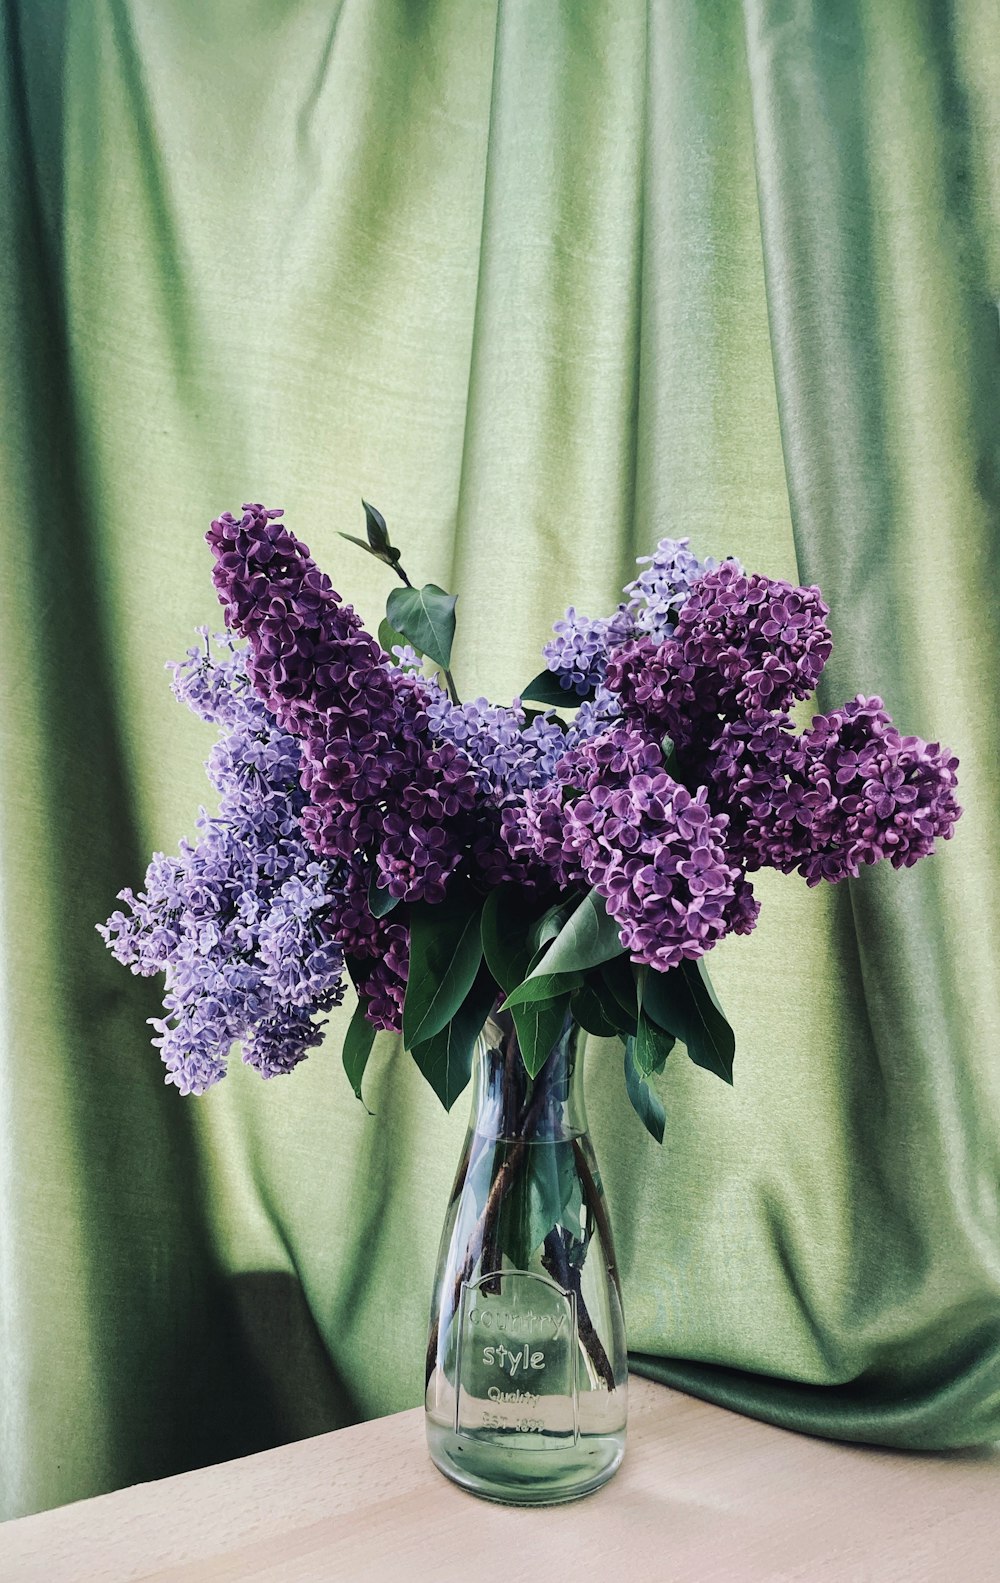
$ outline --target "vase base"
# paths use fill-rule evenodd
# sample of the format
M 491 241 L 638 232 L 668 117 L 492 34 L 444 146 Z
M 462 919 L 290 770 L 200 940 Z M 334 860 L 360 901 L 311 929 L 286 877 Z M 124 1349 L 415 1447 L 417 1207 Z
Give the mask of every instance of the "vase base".
M 427 1420 L 427 1438 L 431 1460 L 446 1478 L 473 1494 L 496 1503 L 521 1506 L 543 1506 L 567 1503 L 593 1493 L 612 1477 L 621 1463 L 625 1447 L 625 1433 L 582 1436 L 567 1445 L 561 1437 L 552 1437 L 555 1443 L 551 1449 L 540 1448 L 534 1435 L 531 1446 L 498 1444 L 496 1436 L 457 1435 L 451 1428 Z

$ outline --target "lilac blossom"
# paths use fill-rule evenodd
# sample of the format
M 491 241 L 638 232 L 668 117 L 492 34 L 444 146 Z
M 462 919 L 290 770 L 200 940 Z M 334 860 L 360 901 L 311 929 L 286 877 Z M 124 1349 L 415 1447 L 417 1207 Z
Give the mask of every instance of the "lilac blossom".
M 472 763 L 480 789 L 502 805 L 529 787 L 540 785 L 553 776 L 556 761 L 566 747 L 565 730 L 550 712 L 539 713 L 530 723 L 518 698 L 509 706 L 493 705 L 481 697 L 469 703 L 454 704 L 440 688 L 426 707 L 432 735 L 461 749 Z
M 505 817 L 505 835 L 515 854 L 530 852 L 549 869 L 560 888 L 584 881 L 603 896 L 632 960 L 663 971 L 706 953 L 727 931 L 750 932 L 759 908 L 738 864 L 731 862 L 725 844 L 727 817 L 711 813 L 704 786 L 692 794 L 665 771 L 661 747 L 627 726 L 617 726 L 562 757 L 555 782 L 525 796 L 523 809 L 512 808 Z
M 678 613 L 701 576 L 719 565 L 712 557 L 702 562 L 689 548 L 690 540 L 663 538 L 652 555 L 640 557 L 636 563 L 645 569 L 623 590 L 629 598 L 608 618 L 586 618 L 570 607 L 554 627 L 555 637 L 542 649 L 548 666 L 567 692 L 585 697 L 604 684 L 610 652 L 635 637 L 650 633 L 660 641 L 673 634 Z
M 569 608 L 544 653 L 576 713 L 570 721 L 480 699 L 460 705 L 422 673 L 420 656 L 406 643 L 385 654 L 276 512 L 253 504 L 211 523 L 214 578 L 230 627 L 248 646 L 223 638 L 174 667 L 174 694 L 219 730 L 206 766 L 220 809 L 197 819 L 198 838 L 171 857 L 154 853 L 141 892 L 130 892 L 100 931 L 118 959 L 144 976 L 165 971 L 164 1016 L 152 1021 L 170 1083 L 199 1094 L 222 1076 L 234 1041 L 265 1078 L 290 1070 L 322 1039 L 322 1016 L 342 1000 L 347 961 L 369 1023 L 399 1031 L 409 964 L 409 903 L 443 903 L 456 875 L 481 890 L 509 881 L 536 892 L 541 907 L 561 892 L 596 887 L 631 959 L 663 973 L 702 955 L 728 933 L 750 932 L 759 909 L 746 875 L 766 866 L 803 875 L 809 884 L 842 879 L 883 858 L 908 867 L 954 832 L 957 760 L 945 749 L 899 733 L 878 698 L 858 697 L 797 733 L 787 710 L 813 691 L 832 646 L 820 591 L 744 572 L 737 562 L 698 561 L 686 540 L 661 540 L 611 617 L 590 620 Z M 373 884 L 402 905 L 377 918 L 370 908 Z
M 184 1093 L 201 1093 L 222 1077 L 232 1043 L 242 1041 L 243 1059 L 267 1077 L 292 1069 L 323 1036 L 316 1018 L 339 1004 L 343 996 L 343 952 L 332 927 L 344 884 L 343 864 L 319 862 L 302 840 L 298 747 L 252 691 L 243 653 L 226 638 L 216 638 L 216 654 L 192 648 L 185 663 L 173 667 L 175 695 L 223 731 L 208 760 L 208 775 L 220 798 L 218 815 L 199 814 L 197 843 L 182 842 L 176 858 L 154 853 L 141 892 L 122 891 L 126 909 L 114 912 L 100 931 L 117 959 L 142 976 L 166 973 L 165 1016 L 151 1019 L 168 1077 Z
M 719 563 L 711 556 L 702 562 L 691 550 L 689 537 L 676 540 L 668 538 L 661 539 L 652 555 L 638 557 L 636 564 L 645 568 L 625 589 L 635 629 L 639 633 L 650 633 L 662 639 L 673 635 L 678 613 L 694 585 L 705 572 L 716 568 Z
M 613 615 L 607 618 L 589 618 L 579 615 L 573 606 L 566 610 L 565 617 L 554 624 L 555 637 L 545 645 L 543 652 L 549 670 L 556 675 L 562 689 L 583 697 L 603 682 L 609 652 L 630 637 L 633 631 L 633 619 L 626 605 L 620 605 Z
M 810 885 L 857 876 L 862 866 L 888 858 L 895 868 L 909 866 L 933 850 L 936 838 L 950 839 L 961 811 L 954 796 L 959 761 L 944 748 L 898 732 L 879 698 L 859 695 L 843 707 L 815 717 L 809 728 L 798 736 L 787 717 L 762 714 L 728 723 L 705 757 L 712 805 L 727 812 L 731 821 L 730 845 L 748 869 L 770 866 L 785 872 L 799 871 Z
M 433 743 L 425 708 L 427 690 L 418 679 L 400 674 L 313 561 L 308 550 L 280 522 L 281 513 L 249 504 L 238 521 L 228 514 L 214 521 L 207 539 L 217 559 L 213 577 L 226 611 L 227 624 L 249 640 L 251 675 L 259 695 L 301 742 L 303 786 L 309 799 L 301 823 L 307 839 L 319 855 L 349 858 L 359 850 L 374 848 L 378 869 L 393 897 L 439 902 L 462 857 L 462 819 L 476 804 L 476 783 L 469 760 L 451 745 Z
M 687 744 L 710 729 L 713 714 L 735 719 L 761 710 L 783 712 L 793 700 L 806 698 L 813 691 L 833 646 L 825 618 L 829 612 L 816 587 L 793 588 L 790 584 L 743 572 L 733 561 L 705 573 L 693 586 L 679 612 L 674 635 L 660 643 L 649 637 L 638 638 L 611 655 L 606 674 L 607 686 L 619 696 L 625 715 L 641 721 L 647 729 L 666 730 L 677 743 Z

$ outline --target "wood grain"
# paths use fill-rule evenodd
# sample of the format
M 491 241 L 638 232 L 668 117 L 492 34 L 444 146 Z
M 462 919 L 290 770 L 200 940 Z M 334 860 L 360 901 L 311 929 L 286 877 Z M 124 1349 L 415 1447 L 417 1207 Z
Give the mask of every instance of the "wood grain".
M 0 1525 L 0 1580 L 17 1583 L 326 1583 L 331 1580 L 536 1583 L 545 1578 L 708 1583 L 793 1583 L 1000 1583 L 1000 1452 L 921 1456 L 831 1444 L 772 1428 L 632 1377 L 628 1452 L 622 1470 L 608 1486 L 579 1504 L 521 1511 L 481 1502 L 451 1486 L 432 1468 L 424 1450 L 422 1412 L 407 1412 L 217 1466 Z

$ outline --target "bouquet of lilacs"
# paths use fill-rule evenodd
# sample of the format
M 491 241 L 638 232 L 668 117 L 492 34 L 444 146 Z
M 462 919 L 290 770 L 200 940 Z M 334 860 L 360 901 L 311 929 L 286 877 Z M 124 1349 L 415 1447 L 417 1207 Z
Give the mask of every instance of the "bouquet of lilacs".
M 323 1039 L 323 1016 L 342 1001 L 349 976 L 358 1000 L 344 1043 L 344 1065 L 358 1095 L 376 1030 L 397 1031 L 447 1107 L 467 1084 L 475 1041 L 491 1011 L 510 1010 L 527 1073 L 537 1073 L 569 1013 L 590 1033 L 623 1039 L 627 1094 L 651 1133 L 663 1137 L 663 1107 L 649 1082 L 679 1039 L 694 1062 L 731 1081 L 735 1041 L 705 973 L 704 957 L 725 935 L 750 933 L 760 911 L 749 876 L 764 866 L 834 883 L 881 859 L 907 867 L 953 834 L 957 759 L 896 729 L 878 697 L 859 696 L 797 730 L 788 711 L 812 694 L 832 647 L 821 593 L 694 556 L 686 539 L 661 541 L 611 617 L 588 620 L 569 609 L 545 649 L 546 668 L 510 706 L 459 700 L 450 668 L 456 600 L 434 584 L 413 587 L 380 513 L 366 505 L 367 540 L 354 539 L 399 576 L 376 640 L 276 512 L 254 503 L 214 521 L 207 536 L 228 631 L 172 667 L 174 693 L 220 732 L 206 767 L 219 799 L 175 857 L 154 854 L 143 887 L 100 930 L 116 957 L 141 975 L 167 974 L 163 1017 L 152 1021 L 170 1083 L 199 1094 L 223 1077 L 233 1043 L 264 1078 L 290 1071 Z

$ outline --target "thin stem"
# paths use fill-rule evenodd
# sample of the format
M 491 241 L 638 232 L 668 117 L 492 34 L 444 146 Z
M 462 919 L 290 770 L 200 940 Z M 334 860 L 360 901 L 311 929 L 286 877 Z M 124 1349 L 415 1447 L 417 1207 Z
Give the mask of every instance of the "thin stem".
M 619 1274 L 613 1259 L 613 1241 L 602 1195 L 595 1182 L 579 1138 L 573 1140 L 573 1150 L 585 1202 L 594 1219 L 602 1245 L 609 1259 L 607 1267 L 620 1299 L 621 1293 Z
M 443 672 L 448 690 L 452 701 L 455 705 L 459 705 L 461 701 L 451 672 L 448 668 L 444 668 Z
M 581 1344 L 592 1362 L 596 1372 L 610 1391 L 616 1390 L 614 1371 L 606 1351 L 590 1317 L 581 1289 L 582 1271 L 570 1265 L 562 1228 L 554 1227 L 546 1237 L 543 1247 L 542 1264 L 563 1289 L 574 1293 L 576 1297 L 577 1326 Z

